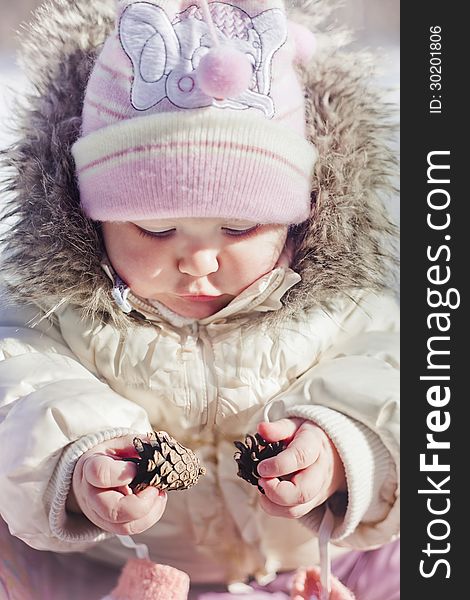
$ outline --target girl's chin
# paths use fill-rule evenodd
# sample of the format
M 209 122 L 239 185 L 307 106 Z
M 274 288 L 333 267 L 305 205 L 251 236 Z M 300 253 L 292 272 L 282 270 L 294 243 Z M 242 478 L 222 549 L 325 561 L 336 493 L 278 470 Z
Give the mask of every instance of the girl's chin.
M 158 299 L 159 302 L 175 313 L 183 317 L 201 319 L 214 315 L 223 308 L 231 301 L 232 297 L 228 295 L 225 295 L 209 300 L 194 299 L 181 297 Z

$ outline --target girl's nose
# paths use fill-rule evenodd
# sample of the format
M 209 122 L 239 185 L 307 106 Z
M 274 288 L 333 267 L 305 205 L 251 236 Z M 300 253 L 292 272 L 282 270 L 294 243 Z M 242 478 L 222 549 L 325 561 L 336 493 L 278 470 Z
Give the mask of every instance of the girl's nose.
M 180 259 L 178 266 L 180 272 L 186 274 L 199 277 L 206 276 L 217 271 L 219 267 L 217 256 L 217 251 L 213 249 L 202 249 L 192 252 Z

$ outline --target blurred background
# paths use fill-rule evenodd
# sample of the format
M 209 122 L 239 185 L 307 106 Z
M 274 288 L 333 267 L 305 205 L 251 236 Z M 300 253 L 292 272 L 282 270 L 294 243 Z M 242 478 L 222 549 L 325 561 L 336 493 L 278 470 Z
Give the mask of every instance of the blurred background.
M 398 42 L 399 20 L 399 0 L 343 0 L 344 7 L 338 11 L 338 17 L 349 24 L 362 35 L 364 41 L 381 44 L 386 43 L 394 44 Z M 15 48 L 14 32 L 22 21 L 27 20 L 30 13 L 40 4 L 40 0 L 0 0 L 0 51 L 7 51 Z

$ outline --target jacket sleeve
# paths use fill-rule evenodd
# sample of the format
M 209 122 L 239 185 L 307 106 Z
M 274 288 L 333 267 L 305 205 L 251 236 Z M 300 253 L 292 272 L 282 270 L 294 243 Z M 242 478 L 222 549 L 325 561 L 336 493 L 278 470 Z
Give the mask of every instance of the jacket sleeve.
M 0 514 L 9 526 L 11 533 L 36 549 L 59 551 L 79 551 L 108 536 L 84 517 L 67 513 L 65 505 L 76 460 L 86 451 L 102 441 L 132 433 L 144 433 L 150 431 L 151 427 L 144 409 L 119 395 L 79 363 L 62 338 L 59 331 L 46 321 L 32 328 L 25 325 L 37 316 L 37 309 L 2 309 L 0 316 L 0 446 L 3 450 L 0 465 Z
M 335 523 L 331 539 L 335 544 L 362 549 L 377 547 L 396 538 L 399 532 L 399 371 L 398 306 L 393 298 L 369 294 L 337 304 L 330 314 L 324 314 L 321 319 L 327 320 L 328 342 L 324 343 L 315 364 L 269 404 L 265 411 L 265 419 L 272 420 L 287 417 L 299 417 L 313 421 L 324 430 L 335 445 L 344 464 L 348 489 L 346 498 L 337 497 L 329 500 L 336 514 Z M 313 510 L 301 519 L 306 526 L 318 532 L 325 509 L 323 505 Z M 335 511 L 334 507 L 342 504 L 343 510 Z

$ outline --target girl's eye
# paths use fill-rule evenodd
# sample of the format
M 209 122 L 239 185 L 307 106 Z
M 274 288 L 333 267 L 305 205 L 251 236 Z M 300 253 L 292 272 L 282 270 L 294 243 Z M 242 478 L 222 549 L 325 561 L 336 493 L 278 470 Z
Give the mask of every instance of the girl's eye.
M 261 225 L 256 225 L 249 228 L 241 229 L 239 229 L 224 227 L 222 229 L 227 235 L 234 236 L 243 236 L 248 235 L 255 232 L 260 226 Z
M 139 227 L 139 232 L 143 237 L 158 238 L 166 238 L 171 236 L 176 230 L 175 228 L 167 229 L 169 230 L 157 231 L 150 231 Z

